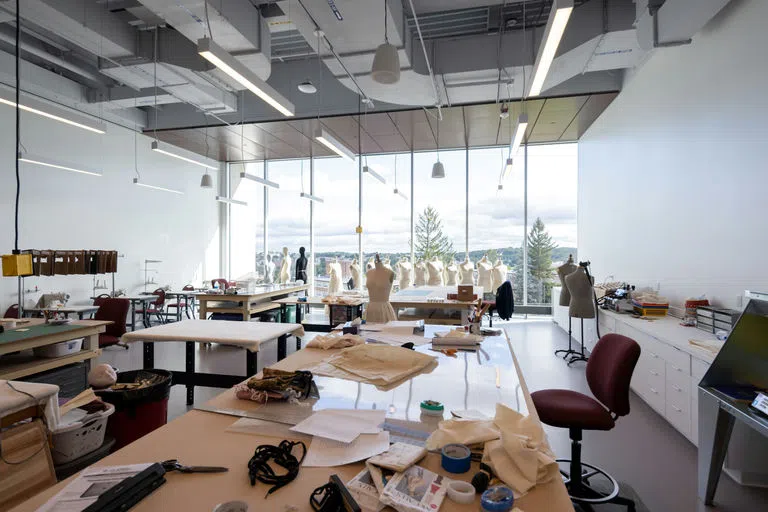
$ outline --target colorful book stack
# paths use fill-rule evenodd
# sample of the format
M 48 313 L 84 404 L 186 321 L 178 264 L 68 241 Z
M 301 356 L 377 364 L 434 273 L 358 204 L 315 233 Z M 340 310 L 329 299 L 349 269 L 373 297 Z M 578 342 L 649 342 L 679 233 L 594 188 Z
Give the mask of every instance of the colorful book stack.
M 645 316 L 664 316 L 667 314 L 669 307 L 669 303 L 655 303 L 644 301 L 639 301 L 632 298 L 633 310 L 636 315 Z

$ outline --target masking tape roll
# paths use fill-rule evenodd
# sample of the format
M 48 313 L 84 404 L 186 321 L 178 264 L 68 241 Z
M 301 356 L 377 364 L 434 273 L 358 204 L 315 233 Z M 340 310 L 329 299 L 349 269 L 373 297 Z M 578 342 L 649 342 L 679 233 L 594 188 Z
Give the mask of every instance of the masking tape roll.
M 471 464 L 471 451 L 466 445 L 453 443 L 443 446 L 441 453 L 441 464 L 444 469 L 451 473 L 463 473 L 469 471 Z
M 470 483 L 462 481 L 449 481 L 447 489 L 447 494 L 450 500 L 462 504 L 468 504 L 473 502 L 475 498 L 475 489 Z

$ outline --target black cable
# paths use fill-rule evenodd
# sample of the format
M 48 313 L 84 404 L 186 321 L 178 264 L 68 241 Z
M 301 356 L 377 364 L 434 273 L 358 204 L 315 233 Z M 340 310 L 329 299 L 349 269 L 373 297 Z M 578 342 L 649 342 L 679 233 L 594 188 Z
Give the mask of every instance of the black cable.
M 248 463 L 248 469 L 251 486 L 255 485 L 256 481 L 272 485 L 266 496 L 267 497 L 274 492 L 293 481 L 298 475 L 300 466 L 306 454 L 306 446 L 302 441 L 294 442 L 283 440 L 278 446 L 268 445 L 261 445 L 257 447 L 253 456 Z M 274 463 L 286 470 L 285 474 L 277 475 L 269 464 L 270 459 L 274 459 Z M 292 453 L 293 448 L 300 445 L 302 449 L 301 457 L 297 459 Z
M 16 183 L 15 212 L 14 254 L 19 254 L 19 218 L 20 184 L 19 155 L 21 145 L 20 138 L 20 0 L 16 0 L 16 16 L 15 39 L 15 62 L 16 84 L 15 96 L 16 106 L 16 133 L 15 166 Z

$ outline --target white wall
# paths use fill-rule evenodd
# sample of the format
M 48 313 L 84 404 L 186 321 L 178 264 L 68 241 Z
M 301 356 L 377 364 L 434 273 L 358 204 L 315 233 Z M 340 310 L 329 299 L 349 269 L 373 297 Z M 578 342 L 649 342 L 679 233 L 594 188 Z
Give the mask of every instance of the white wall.
M 676 303 L 691 295 L 705 294 L 717 304 L 736 307 L 745 289 L 768 291 L 768 232 L 763 228 L 768 217 L 768 43 L 768 2 L 761 0 L 734 0 L 701 31 L 690 46 L 660 49 L 631 77 L 618 97 L 586 133 L 579 144 L 579 194 L 578 231 L 580 260 L 591 260 L 598 282 L 613 274 L 616 279 L 640 285 L 660 286 L 660 291 Z
M 164 261 L 153 266 L 160 271 L 155 276 L 159 285 L 169 284 L 178 287 L 218 276 L 219 245 L 218 210 L 214 189 L 200 189 L 199 184 L 203 169 L 149 150 L 152 138 L 137 135 L 138 169 L 144 182 L 185 191 L 184 196 L 134 186 L 134 132 L 110 124 L 106 135 L 99 135 L 31 114 L 22 113 L 22 142 L 30 154 L 53 158 L 101 170 L 104 176 L 97 177 L 21 163 L 20 248 L 73 250 L 79 249 L 117 250 L 126 257 L 118 259 L 116 287 L 138 292 L 144 290 L 143 263 L 144 258 Z M 0 253 L 7 254 L 13 249 L 14 177 L 15 128 L 13 109 L 0 104 L 0 209 Z M 92 276 L 26 277 L 24 287 L 33 289 L 36 285 L 44 292 L 66 291 L 72 295 L 71 303 L 90 303 L 93 282 Z M 0 316 L 16 299 L 17 279 L 0 277 Z M 27 294 L 27 304 L 36 302 L 40 294 Z M 109 276 L 97 276 L 101 280 L 109 280 Z M 211 170 L 215 183 L 218 173 Z

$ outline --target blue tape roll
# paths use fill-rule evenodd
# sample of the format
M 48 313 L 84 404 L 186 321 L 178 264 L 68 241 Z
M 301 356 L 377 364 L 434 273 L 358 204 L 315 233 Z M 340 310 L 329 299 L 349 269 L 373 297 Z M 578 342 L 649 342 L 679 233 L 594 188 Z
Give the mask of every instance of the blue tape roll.
M 444 446 L 441 451 L 441 462 L 442 468 L 451 473 L 464 473 L 470 470 L 471 462 L 471 450 L 465 445 L 452 443 Z
M 514 496 L 511 489 L 505 486 L 495 486 L 485 491 L 481 497 L 481 509 L 485 512 L 508 512 L 514 505 Z

